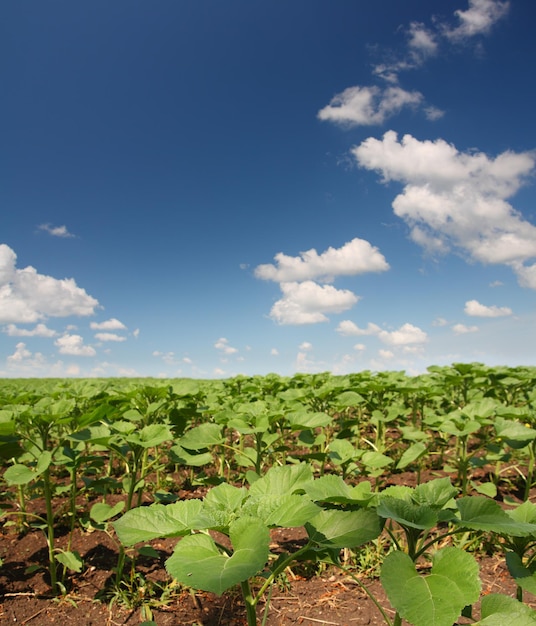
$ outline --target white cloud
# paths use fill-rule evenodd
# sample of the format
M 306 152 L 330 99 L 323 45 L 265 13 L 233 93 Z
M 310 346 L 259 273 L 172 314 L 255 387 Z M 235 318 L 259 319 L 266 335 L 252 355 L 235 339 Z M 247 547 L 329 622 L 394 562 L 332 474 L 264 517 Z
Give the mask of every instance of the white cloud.
M 393 359 L 395 355 L 392 351 L 383 349 L 380 349 L 378 352 L 379 356 L 383 359 L 388 360 Z
M 481 317 L 499 317 L 512 315 L 512 310 L 508 307 L 499 307 L 495 305 L 489 306 L 484 305 L 475 300 L 470 300 L 465 303 L 464 311 L 466 315 Z
M 431 252 L 445 253 L 453 249 L 464 254 L 474 261 L 509 265 L 516 273 L 521 284 L 536 288 L 536 269 L 534 265 L 526 266 L 524 262 L 536 256 L 536 226 L 526 221 L 506 200 L 516 193 L 535 168 L 536 154 L 529 152 L 522 153 L 504 152 L 493 159 L 482 153 L 462 153 L 442 139 L 434 141 L 420 141 L 407 134 L 399 141 L 395 131 L 387 131 L 381 140 L 370 137 L 352 150 L 360 167 L 380 172 L 383 181 L 398 181 L 404 185 L 403 192 L 396 197 L 393 204 L 395 214 L 405 220 L 411 228 L 411 238 Z
M 99 303 L 96 299 L 88 295 L 84 289 L 78 287 L 73 279 L 56 279 L 52 277 L 40 274 L 31 266 L 21 269 L 16 268 L 16 254 L 10 247 L 4 244 L 0 244 L 0 323 L 33 323 L 48 317 L 86 316 L 94 314 L 95 310 Z
M 296 258 L 279 252 L 274 258 L 277 264 L 267 264 L 259 265 L 255 270 L 255 276 L 261 279 L 282 282 L 317 280 L 321 282 L 332 282 L 334 277 L 354 275 L 370 272 L 380 272 L 389 269 L 388 263 L 378 249 L 365 240 L 356 238 L 339 248 L 330 247 L 319 255 L 315 249 L 302 252 Z
M 46 366 L 46 360 L 42 353 L 31 353 L 26 347 L 26 343 L 20 342 L 16 344 L 15 352 L 7 357 L 7 362 L 10 367 L 13 366 L 17 369 L 22 369 L 26 371 L 33 371 L 42 369 L 45 364 Z
M 453 332 L 457 335 L 471 333 L 478 332 L 479 328 L 476 326 L 467 326 L 463 324 L 459 323 L 460 324 L 454 324 L 452 328 Z
M 275 348 L 272 348 L 270 352 L 270 355 L 273 356 L 277 356 L 279 355 L 279 351 Z
M 304 351 L 310 351 L 313 349 L 313 345 L 309 342 L 305 341 L 306 342 L 302 342 L 299 347 L 299 350 Z
M 355 323 L 349 320 L 342 320 L 339 324 L 336 330 L 343 336 L 353 336 L 376 335 L 381 332 L 381 328 L 375 324 L 369 322 L 366 329 L 359 328 Z
M 437 317 L 432 323 L 433 326 L 438 327 L 442 327 L 447 325 L 448 323 L 449 322 L 445 319 L 441 317 Z
M 71 238 L 76 236 L 70 233 L 65 225 L 59 226 L 53 226 L 48 223 L 39 225 L 39 229 L 44 231 L 53 236 L 63 238 Z
M 224 354 L 229 355 L 237 353 L 238 349 L 233 347 L 228 344 L 228 339 L 224 338 L 220 338 L 214 345 L 216 349 L 221 351 Z
M 418 344 L 427 342 L 428 340 L 427 334 L 419 328 L 409 323 L 406 323 L 397 330 L 389 332 L 390 331 L 381 330 L 378 334 L 378 336 L 382 342 L 395 346 L 399 346 L 409 344 Z
M 100 333 L 95 333 L 95 337 L 98 341 L 107 342 L 122 342 L 126 340 L 126 337 L 118 335 L 115 333 L 104 332 Z
M 333 97 L 329 104 L 318 112 L 319 120 L 334 122 L 345 126 L 372 125 L 381 124 L 387 119 L 398 113 L 405 107 L 418 107 L 423 101 L 423 95 L 416 91 L 409 92 L 398 86 L 392 86 L 382 89 L 376 86 L 355 86 L 348 88 Z
M 353 349 L 359 352 L 365 351 L 366 350 L 366 346 L 364 344 L 360 343 L 353 345 Z
M 103 322 L 91 322 L 89 327 L 93 330 L 104 330 L 108 331 L 113 330 L 125 330 L 127 327 L 121 322 L 115 318 L 110 319 Z
M 368 336 L 372 335 L 376 336 L 384 343 L 395 346 L 400 346 L 408 344 L 423 343 L 428 341 L 427 334 L 419 328 L 409 323 L 403 324 L 399 329 L 392 331 L 382 330 L 378 325 L 369 322 L 366 328 L 359 328 L 354 322 L 347 320 L 343 320 L 338 326 L 336 331 L 345 336 Z
M 152 356 L 156 357 L 157 358 L 161 358 L 166 364 L 171 365 L 175 365 L 177 362 L 176 358 L 175 360 L 175 355 L 172 351 L 165 353 L 158 351 L 153 351 Z
M 351 291 L 337 289 L 330 285 L 319 285 L 312 281 L 299 282 L 283 282 L 280 286 L 284 296 L 274 304 L 270 312 L 270 318 L 282 325 L 297 325 L 310 324 L 328 321 L 326 313 L 339 313 L 350 308 L 358 302 L 359 298 Z
M 57 332 L 53 330 L 48 328 L 45 324 L 39 323 L 32 329 L 23 329 L 18 327 L 14 324 L 8 324 L 4 331 L 6 333 L 10 336 L 40 337 L 48 338 L 56 336 Z
M 454 29 L 444 25 L 443 32 L 448 39 L 455 41 L 462 41 L 477 35 L 489 33 L 495 23 L 505 16 L 509 9 L 510 4 L 508 1 L 488 0 L 469 0 L 469 7 L 466 11 L 460 10 L 454 11 L 460 23 Z
M 59 347 L 59 353 L 65 355 L 91 357 L 96 355 L 96 351 L 93 347 L 84 345 L 82 336 L 76 334 L 72 335 L 67 334 L 55 340 L 55 345 Z

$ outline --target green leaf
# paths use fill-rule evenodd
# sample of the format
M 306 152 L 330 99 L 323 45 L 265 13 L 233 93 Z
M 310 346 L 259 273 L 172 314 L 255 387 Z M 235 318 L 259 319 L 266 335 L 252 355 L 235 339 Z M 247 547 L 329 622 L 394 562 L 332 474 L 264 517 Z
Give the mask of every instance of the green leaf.
M 419 575 L 410 557 L 401 551 L 395 551 L 388 555 L 382 564 L 381 581 L 391 603 L 401 616 L 415 626 L 451 626 L 460 615 L 464 607 L 477 601 L 479 597 L 481 587 L 478 564 L 471 555 L 457 548 L 447 547 L 434 554 L 431 574 L 427 576 Z
M 534 626 L 536 623 L 536 612 L 528 606 L 513 598 L 500 594 L 491 594 L 482 598 L 481 605 L 481 620 L 475 623 L 474 626 L 503 626 L 506 624 L 511 624 L 517 626 Z
M 532 594 L 536 595 L 536 575 L 535 571 L 536 567 L 532 567 L 528 568 L 524 565 L 520 556 L 513 552 L 507 552 L 505 558 L 509 572 L 516 582 L 518 586 Z
M 207 422 L 193 428 L 186 432 L 184 436 L 179 439 L 178 443 L 180 446 L 189 450 L 199 450 L 222 444 L 224 441 L 221 431 L 221 427 L 217 424 Z
M 191 587 L 220 595 L 229 588 L 248 579 L 261 571 L 268 560 L 270 537 L 269 530 L 260 519 L 248 517 L 242 517 L 231 524 L 229 534 L 234 550 L 231 556 L 221 553 L 214 541 L 209 535 L 201 534 L 190 535 L 180 540 L 171 557 L 166 562 L 166 568 L 170 575 L 180 583 Z
M 380 519 L 373 509 L 361 509 L 354 511 L 342 511 L 333 509 L 323 511 L 304 525 L 311 540 L 321 547 L 330 548 L 351 548 L 361 545 L 378 537 L 382 528 Z
M 290 494 L 279 496 L 270 494 L 248 498 L 242 510 L 242 514 L 257 517 L 263 521 L 266 526 L 289 527 L 287 528 L 303 526 L 309 520 L 319 513 L 321 509 L 307 497 L 303 495 L 294 494 Z
M 70 552 L 66 551 L 63 551 L 55 555 L 55 559 L 60 563 L 70 570 L 76 572 L 80 572 L 83 567 L 83 561 L 79 553 L 75 551 Z
M 288 423 L 293 430 L 301 430 L 319 428 L 326 426 L 332 422 L 333 418 L 328 414 L 321 412 L 310 412 L 304 409 L 304 410 L 290 412 L 285 416 Z
M 253 496 L 265 494 L 272 494 L 277 495 L 294 493 L 305 489 L 308 484 L 313 480 L 312 470 L 310 465 L 305 463 L 301 463 L 297 465 L 274 466 L 267 471 L 267 473 L 253 484 L 250 489 L 250 494 Z
M 125 506 L 125 501 L 121 501 L 112 506 L 103 502 L 99 502 L 93 505 L 90 510 L 90 516 L 95 522 L 100 523 L 108 520 L 122 512 Z
M 435 479 L 419 485 L 415 489 L 412 498 L 417 504 L 427 505 L 433 508 L 442 508 L 453 498 L 457 495 L 458 491 L 451 483 L 449 478 Z
M 14 464 L 7 469 L 4 474 L 4 478 L 9 485 L 22 485 L 27 484 L 43 473 L 51 464 L 52 456 L 49 451 L 44 451 L 39 456 L 35 468 L 32 468 L 22 464 Z
M 420 442 L 416 442 L 410 446 L 405 450 L 397 464 L 397 469 L 403 469 L 420 458 L 427 452 L 428 448 L 424 443 Z
M 193 521 L 197 519 L 203 503 L 199 500 L 184 500 L 169 505 L 155 504 L 148 507 L 140 507 L 129 510 L 117 521 L 113 522 L 113 526 L 122 544 L 128 546 L 147 541 L 160 537 L 174 537 L 184 535 L 191 531 Z
M 399 499 L 390 497 L 386 497 L 381 499 L 377 509 L 378 515 L 387 519 L 391 519 L 399 523 L 401 526 L 415 528 L 421 530 L 428 530 L 435 526 L 438 521 L 438 515 L 437 511 L 426 505 L 419 505 Z
M 480 496 L 463 497 L 456 501 L 456 504 L 460 513 L 460 517 L 458 521 L 459 525 L 469 529 L 478 530 L 521 537 L 536 534 L 536 525 L 517 521 L 510 516 L 493 500 Z

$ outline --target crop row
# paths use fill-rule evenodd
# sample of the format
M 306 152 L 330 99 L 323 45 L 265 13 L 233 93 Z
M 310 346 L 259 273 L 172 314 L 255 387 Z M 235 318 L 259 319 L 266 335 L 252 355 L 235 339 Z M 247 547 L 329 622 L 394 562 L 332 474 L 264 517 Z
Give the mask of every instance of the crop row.
M 478 624 L 494 625 L 516 616 L 515 624 L 535 624 L 536 614 L 523 602 L 523 592 L 536 593 L 536 506 L 529 501 L 536 455 L 536 367 L 492 368 L 474 363 L 430 368 L 425 375 L 410 377 L 401 372 L 362 372 L 350 375 L 242 376 L 220 381 L 168 380 L 5 380 L 0 382 L 0 458 L 2 462 L 2 507 L 6 530 L 13 525 L 21 533 L 41 528 L 47 537 L 49 578 L 53 594 L 64 594 L 70 572 L 84 569 L 82 558 L 70 545 L 60 551 L 56 539 L 58 525 L 68 523 L 70 537 L 79 528 L 104 532 L 118 540 L 118 558 L 113 585 L 116 592 L 136 570 L 135 554 L 155 554 L 148 542 L 161 537 L 181 537 L 165 566 L 171 578 L 182 586 L 221 594 L 240 585 L 250 626 L 257 623 L 259 604 L 287 568 L 297 562 L 325 563 L 341 568 L 367 591 L 366 583 L 347 552 L 356 555 L 374 542 L 382 541 L 381 582 L 396 613 L 393 621 L 378 604 L 387 625 L 398 626 L 403 618 L 417 626 L 450 626 L 462 613 L 468 617 L 481 592 L 477 560 L 457 537 L 471 535 L 473 548 L 485 536 L 504 557 L 518 587 L 517 599 L 490 595 L 482 599 Z M 270 528 L 305 527 L 308 539 L 295 553 L 270 555 Z M 389 486 L 392 476 L 409 470 L 415 473 L 416 486 Z M 181 499 L 178 492 L 186 485 L 203 485 L 204 498 Z M 499 505 L 500 489 L 506 485 L 521 496 Z M 43 511 L 29 505 L 37 497 L 43 501 Z M 214 531 L 227 538 L 217 542 Z M 423 575 L 422 564 L 432 569 Z

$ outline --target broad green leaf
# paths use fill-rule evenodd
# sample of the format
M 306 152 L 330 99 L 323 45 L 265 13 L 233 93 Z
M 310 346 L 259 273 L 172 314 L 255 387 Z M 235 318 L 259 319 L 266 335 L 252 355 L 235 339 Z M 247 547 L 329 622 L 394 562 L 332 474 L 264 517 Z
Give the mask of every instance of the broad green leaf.
M 173 436 L 169 427 L 163 424 L 149 424 L 141 429 L 141 430 L 131 434 L 128 438 L 129 443 L 134 443 L 144 448 L 150 448 L 155 447 L 163 443 L 163 442 L 171 440 Z
M 321 509 L 315 504 L 305 495 L 290 494 L 278 496 L 271 494 L 259 496 L 249 498 L 242 509 L 242 514 L 257 517 L 263 521 L 266 526 L 289 527 L 295 527 L 302 526 L 309 520 L 319 513 Z
M 312 470 L 310 465 L 305 463 L 301 463 L 297 465 L 274 466 L 267 471 L 267 473 L 253 484 L 250 489 L 250 495 L 272 494 L 277 495 L 294 493 L 305 489 L 306 485 L 313 480 Z
M 248 492 L 245 487 L 239 488 L 227 483 L 222 483 L 209 491 L 205 497 L 203 503 L 203 507 L 200 511 L 195 523 L 195 529 L 218 529 L 223 530 L 229 527 L 230 523 L 240 515 L 242 506 L 245 500 L 248 496 Z
M 358 459 L 363 454 L 362 450 L 357 450 L 351 442 L 346 439 L 334 439 L 329 446 L 329 451 L 328 455 L 331 461 L 336 465 L 340 465 L 349 461 Z
M 128 546 L 147 541 L 160 537 L 174 537 L 184 535 L 191 531 L 193 522 L 197 519 L 203 503 L 199 500 L 186 500 L 167 505 L 156 504 L 146 507 L 139 507 L 128 511 L 119 519 L 112 524 L 122 544 Z
M 365 506 L 376 495 L 371 492 L 371 485 L 369 481 L 364 481 L 353 487 L 348 486 L 340 475 L 332 474 L 327 474 L 305 485 L 304 489 L 306 494 L 315 502 L 324 502 Z
M 80 572 L 83 567 L 83 561 L 79 553 L 75 551 L 62 551 L 55 555 L 55 559 L 60 563 L 70 570 L 74 572 Z
M 457 495 L 458 491 L 451 483 L 449 478 L 441 478 L 432 480 L 417 486 L 413 494 L 413 500 L 418 504 L 423 504 L 435 508 L 442 508 L 453 498 Z
M 293 430 L 299 430 L 319 428 L 326 426 L 332 422 L 333 418 L 328 414 L 321 412 L 310 412 L 306 410 L 296 411 L 290 412 L 285 416 L 288 423 Z
M 528 606 L 511 597 L 500 594 L 490 594 L 482 598 L 481 605 L 481 620 L 475 623 L 474 626 L 505 626 L 506 624 L 514 626 L 534 626 L 536 623 L 536 612 Z
M 404 527 L 409 527 L 424 530 L 428 530 L 435 526 L 438 521 L 438 515 L 437 511 L 426 505 L 419 505 L 395 498 L 387 497 L 380 500 L 377 508 L 377 512 L 381 517 L 394 520 Z
M 455 502 L 460 513 L 460 518 L 454 520 L 461 526 L 471 529 L 497 533 L 520 537 L 532 535 L 536 534 L 536 525 L 523 522 L 518 522 L 505 512 L 495 501 L 482 496 L 472 496 L 461 498 Z
M 476 492 L 489 498 L 495 498 L 497 494 L 497 487 L 494 483 L 490 482 L 481 483 L 481 484 L 474 483 L 471 480 L 471 484 Z
M 22 464 L 15 464 L 7 468 L 4 474 L 4 478 L 9 485 L 24 485 L 29 483 L 44 472 L 50 465 L 51 461 L 51 453 L 47 451 L 41 453 L 37 462 L 35 468 L 30 467 Z
M 180 464 L 197 467 L 213 463 L 214 459 L 210 452 L 192 453 L 185 449 L 181 445 L 177 444 L 170 449 L 170 451 L 173 455 L 173 462 Z
M 516 420 L 505 419 L 501 417 L 497 417 L 494 422 L 497 437 L 505 440 L 511 448 L 519 449 L 524 447 L 536 438 L 536 430 L 526 426 Z
M 342 511 L 333 509 L 323 511 L 304 525 L 311 540 L 321 547 L 328 548 L 350 548 L 359 546 L 378 537 L 381 531 L 381 521 L 375 511 L 371 509 L 361 509 L 354 511 Z
M 212 538 L 205 534 L 197 534 L 188 536 L 179 541 L 172 556 L 166 561 L 166 568 L 170 575 L 181 584 L 220 595 L 229 588 L 248 579 L 261 571 L 268 560 L 270 537 L 269 531 L 262 521 L 255 518 L 243 517 L 230 524 L 229 535 L 234 550 L 231 556 L 220 552 Z
M 37 476 L 31 469 L 25 465 L 21 464 L 14 464 L 6 469 L 4 474 L 4 478 L 9 485 L 22 485 L 27 484 L 33 480 Z
M 505 558 L 510 575 L 514 578 L 517 584 L 524 590 L 536 595 L 536 566 L 528 568 L 524 565 L 519 555 L 513 552 L 507 552 Z
M 423 456 L 427 452 L 428 448 L 424 443 L 420 442 L 416 442 L 410 446 L 405 450 L 397 464 L 397 469 L 403 469 Z
M 519 522 L 524 522 L 532 524 L 536 524 L 536 505 L 533 503 L 527 500 L 515 508 L 506 511 L 509 516 L 513 519 Z
M 390 464 L 394 462 L 391 458 L 379 452 L 373 451 L 368 451 L 363 453 L 360 459 L 361 463 L 363 463 L 367 469 L 379 469 L 385 467 Z
M 108 520 L 122 512 L 125 506 L 125 502 L 121 501 L 112 506 L 103 502 L 99 502 L 93 505 L 90 510 L 90 516 L 95 522 L 100 523 Z
M 207 422 L 193 428 L 186 432 L 184 436 L 179 439 L 178 444 L 182 447 L 188 450 L 198 450 L 221 444 L 225 441 L 221 432 L 221 426 L 213 423 Z
M 457 548 L 447 547 L 434 554 L 431 575 L 423 576 L 418 574 L 414 564 L 408 555 L 400 551 L 391 552 L 382 563 L 381 580 L 390 602 L 403 618 L 415 626 L 452 626 L 461 613 L 464 607 L 477 601 L 479 597 L 481 587 L 478 564 L 471 555 Z

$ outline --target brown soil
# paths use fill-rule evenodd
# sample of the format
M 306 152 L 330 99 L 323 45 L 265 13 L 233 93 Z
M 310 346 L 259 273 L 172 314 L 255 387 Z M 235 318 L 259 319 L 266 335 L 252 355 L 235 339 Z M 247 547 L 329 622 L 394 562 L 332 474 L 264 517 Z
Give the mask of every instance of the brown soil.
M 138 557 L 136 569 L 145 582 L 137 594 L 142 605 L 142 595 L 150 611 L 139 606 L 128 608 L 108 592 L 117 560 L 117 546 L 113 538 L 102 531 L 75 530 L 71 549 L 81 554 L 84 564 L 82 573 L 68 573 L 65 580 L 66 594 L 59 599 L 50 597 L 50 586 L 44 568 L 47 561 L 46 539 L 43 532 L 34 529 L 19 535 L 13 527 L 6 527 L 0 535 L 0 557 L 4 562 L 0 570 L 0 624 L 13 624 L 33 626 L 49 626 L 74 622 L 81 626 L 99 626 L 136 625 L 152 619 L 159 626 L 242 626 L 246 624 L 245 609 L 239 592 L 229 592 L 220 597 L 204 592 L 193 592 L 180 588 L 172 589 L 163 564 L 172 552 L 176 540 L 158 540 L 151 543 L 161 558 Z M 335 570 L 308 571 L 297 566 L 273 587 L 265 626 L 317 625 L 352 626 L 386 624 L 380 612 L 361 587 L 353 580 Z M 480 558 L 483 595 L 496 592 L 515 596 L 515 586 L 500 555 Z M 274 552 L 299 546 L 304 536 L 303 529 L 276 529 L 272 535 Z M 368 576 L 360 579 L 376 597 L 389 616 L 394 615 L 377 578 Z M 415 485 L 415 475 L 399 474 L 395 479 L 397 483 Z M 57 541 L 59 547 L 66 548 L 67 534 L 59 529 Z M 162 587 L 169 591 L 164 603 L 159 603 Z M 263 604 L 258 610 L 261 620 L 265 608 Z M 39 513 L 40 502 L 36 500 L 33 505 Z M 470 620 L 460 620 L 460 624 L 470 624 Z

